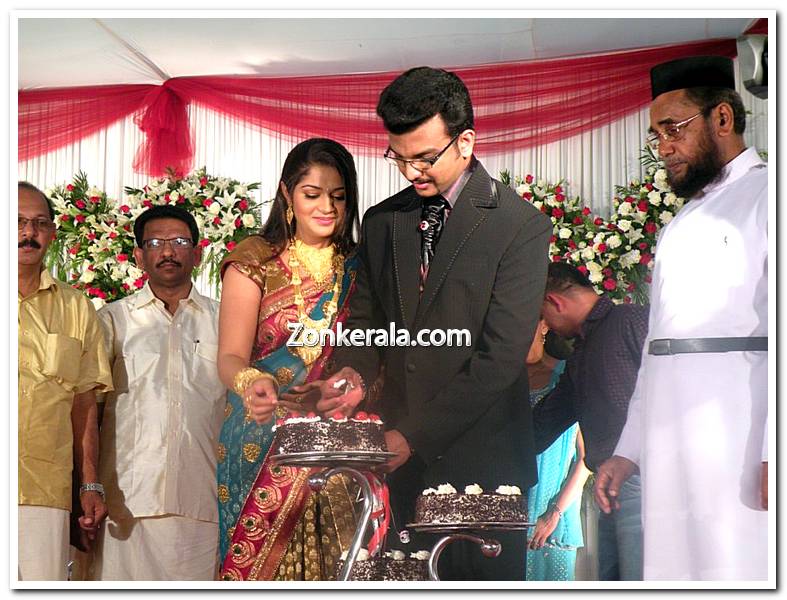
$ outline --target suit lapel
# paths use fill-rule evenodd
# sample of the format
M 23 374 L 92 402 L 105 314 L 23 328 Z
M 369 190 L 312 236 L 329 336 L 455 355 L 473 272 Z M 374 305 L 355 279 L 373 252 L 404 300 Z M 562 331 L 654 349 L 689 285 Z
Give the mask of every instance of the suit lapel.
M 425 287 L 417 310 L 415 323 L 419 324 L 434 299 L 460 251 L 486 217 L 485 208 L 494 208 L 497 204 L 491 193 L 491 179 L 481 165 L 477 163 L 474 173 L 467 182 L 449 216 L 437 246 L 434 258 L 430 267 Z
M 399 298 L 399 304 L 403 322 L 409 329 L 413 325 L 419 300 L 420 270 L 420 257 L 421 235 L 419 228 L 421 209 L 420 198 L 412 188 L 412 196 L 405 200 L 400 208 L 393 211 L 393 241 L 394 275 Z

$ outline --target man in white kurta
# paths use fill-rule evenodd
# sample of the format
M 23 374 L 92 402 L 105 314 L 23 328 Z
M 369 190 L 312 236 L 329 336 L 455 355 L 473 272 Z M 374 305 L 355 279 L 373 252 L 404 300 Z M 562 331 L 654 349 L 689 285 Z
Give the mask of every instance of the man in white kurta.
M 149 275 L 149 281 L 138 293 L 103 307 L 98 313 L 105 330 L 116 391 L 106 396 L 101 435 L 100 473 L 105 485 L 109 516 L 98 550 L 92 576 L 101 580 L 211 580 L 216 576 L 218 527 L 216 480 L 217 443 L 225 405 L 225 389 L 219 380 L 216 367 L 218 318 L 218 302 L 199 294 L 191 283 L 191 270 L 200 257 L 195 224 L 187 212 L 167 206 L 148 210 L 153 215 L 138 227 L 146 212 L 136 220 L 135 233 L 140 229 L 134 255 Z
M 727 101 L 709 107 L 686 93 L 686 83 L 654 95 L 650 123 L 673 188 L 691 200 L 660 234 L 652 283 L 648 338 L 627 421 L 613 457 L 601 467 L 595 491 L 601 510 L 613 508 L 619 483 L 638 465 L 642 479 L 645 580 L 763 580 L 768 578 L 768 547 L 767 514 L 760 496 L 761 463 L 767 462 L 767 350 L 708 350 L 654 355 L 651 341 L 667 339 L 746 338 L 745 343 L 768 336 L 768 219 L 767 168 L 753 148 L 745 149 L 737 126 L 731 130 L 735 112 Z M 718 174 L 694 193 L 689 170 L 716 148 Z M 703 118 L 674 129 L 699 111 Z

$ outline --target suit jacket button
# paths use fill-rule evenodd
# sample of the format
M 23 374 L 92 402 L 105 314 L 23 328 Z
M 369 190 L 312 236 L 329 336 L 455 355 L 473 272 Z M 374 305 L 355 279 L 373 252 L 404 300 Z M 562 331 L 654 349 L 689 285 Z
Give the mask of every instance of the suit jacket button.
M 415 372 L 416 370 L 416 365 L 413 363 L 408 363 L 407 366 L 407 371 L 411 373 Z

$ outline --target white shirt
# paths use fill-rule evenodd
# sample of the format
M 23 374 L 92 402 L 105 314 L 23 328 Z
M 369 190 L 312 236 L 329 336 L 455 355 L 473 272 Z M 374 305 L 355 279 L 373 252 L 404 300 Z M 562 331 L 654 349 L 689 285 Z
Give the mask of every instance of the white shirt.
M 767 352 L 700 353 L 657 356 L 647 354 L 649 341 L 664 338 L 748 337 L 768 335 L 768 223 L 767 167 L 750 147 L 725 166 L 722 179 L 691 200 L 663 230 L 658 244 L 652 282 L 648 337 L 626 424 L 614 453 L 639 463 L 643 484 L 644 570 L 645 579 L 767 579 L 767 513 L 760 509 L 759 478 L 767 427 Z
M 105 330 L 116 391 L 106 395 L 100 446 L 100 478 L 105 487 L 110 514 L 114 519 L 173 514 L 217 523 L 216 470 L 218 437 L 224 414 L 226 391 L 218 376 L 216 361 L 218 346 L 218 303 L 198 293 L 193 286 L 188 297 L 180 302 L 175 314 L 171 315 L 147 285 L 137 293 L 103 307 L 98 313 Z

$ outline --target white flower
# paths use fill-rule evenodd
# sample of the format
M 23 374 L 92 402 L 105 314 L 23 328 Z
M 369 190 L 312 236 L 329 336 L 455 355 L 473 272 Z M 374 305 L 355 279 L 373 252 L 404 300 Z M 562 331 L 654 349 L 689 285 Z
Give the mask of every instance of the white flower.
M 571 260 L 575 263 L 579 262 L 580 258 L 580 254 L 579 251 L 573 251 L 570 256 Z
M 419 550 L 419 551 L 411 553 L 410 556 L 411 558 L 419 560 L 428 560 L 430 557 L 430 552 L 425 550 Z
M 456 494 L 457 490 L 450 484 L 446 483 L 444 484 L 440 484 L 437 489 L 436 493 L 441 495 L 448 494 Z
M 593 271 L 589 272 L 589 281 L 592 283 L 600 283 L 603 279 L 603 277 L 600 271 Z
M 582 242 L 579 242 L 578 247 L 581 249 L 585 249 L 583 248 L 587 247 L 587 243 L 584 241 L 580 241 Z
M 143 276 L 143 271 L 137 267 L 129 264 L 127 272 L 128 276 L 137 279 Z
M 393 550 L 391 553 L 391 558 L 398 561 L 400 560 L 404 560 L 405 556 L 404 552 L 400 550 Z
M 627 232 L 626 236 L 630 243 L 635 243 L 640 239 L 644 237 L 644 236 L 641 230 L 637 228 L 634 228 Z
M 624 232 L 628 231 L 631 227 L 631 221 L 630 221 L 626 219 L 621 219 L 616 222 L 617 227 L 623 231 Z
M 669 223 L 673 218 L 673 213 L 667 210 L 661 212 L 659 216 L 659 220 L 665 225 Z
M 499 494 L 508 495 L 521 495 L 521 491 L 519 487 L 515 486 L 504 485 L 500 485 L 495 491 Z
M 602 268 L 599 264 L 593 261 L 586 262 L 586 266 L 591 273 L 596 272 L 601 272 Z
M 551 221 L 553 225 L 556 224 L 557 220 L 556 217 L 552 216 L 551 219 Z
M 618 247 L 623 243 L 618 235 L 612 235 L 606 239 L 606 243 L 609 249 L 614 249 Z
M 370 556 L 368 550 L 364 548 L 360 548 L 357 556 L 357 560 L 361 561 L 365 561 L 369 559 Z
M 680 209 L 684 204 L 685 200 L 681 197 L 678 197 L 675 202 L 676 210 Z
M 538 201 L 533 201 L 533 206 L 538 209 L 540 210 L 543 205 L 543 203 L 544 202 L 536 200 Z
M 86 283 L 91 283 L 95 278 L 95 271 L 86 268 L 83 272 L 79 279 L 79 281 Z
M 531 186 L 528 184 L 522 184 L 516 187 L 516 193 L 521 197 L 526 193 L 531 192 Z
M 656 171 L 654 175 L 654 185 L 657 189 L 662 190 L 669 190 L 669 184 L 667 178 L 667 174 L 666 170 L 662 168 Z
M 170 194 L 170 200 L 173 202 L 177 201 L 180 197 L 180 195 L 178 191 L 177 190 L 173 190 Z
M 657 206 L 661 204 L 662 200 L 661 192 L 654 190 L 648 194 L 648 200 L 652 205 Z
M 244 185 L 240 184 L 236 184 L 233 188 L 234 193 L 241 197 L 245 197 L 247 194 L 247 187 Z
M 213 201 L 208 208 L 208 212 L 213 215 L 218 215 L 218 214 L 221 210 L 222 207 L 220 203 L 216 201 Z
M 559 231 L 559 237 L 562 239 L 567 239 L 571 237 L 572 233 L 571 229 L 565 227 L 561 227 Z
M 465 487 L 464 493 L 470 495 L 479 495 L 483 493 L 483 489 L 477 484 L 473 484 Z
M 537 182 L 537 187 L 542 189 L 546 187 L 546 183 L 545 180 L 541 179 L 540 178 Z
M 581 257 L 586 260 L 591 260 L 595 258 L 595 252 L 593 248 L 591 247 L 587 247 L 581 251 Z
M 247 213 L 243 215 L 242 220 L 242 224 L 247 228 L 253 228 L 255 225 L 255 219 L 253 214 Z
M 671 206 L 676 203 L 677 197 L 677 196 L 672 192 L 668 192 L 665 196 L 663 200 L 665 206 Z
M 621 215 L 627 215 L 631 214 L 632 210 L 632 207 L 631 203 L 623 201 L 619 206 L 617 212 Z
M 639 263 L 641 257 L 639 249 L 634 249 L 624 254 L 620 258 L 620 263 L 622 267 L 627 268 Z
M 102 298 L 96 297 L 92 297 L 91 300 L 94 306 L 95 310 L 98 310 L 103 307 L 106 303 Z

